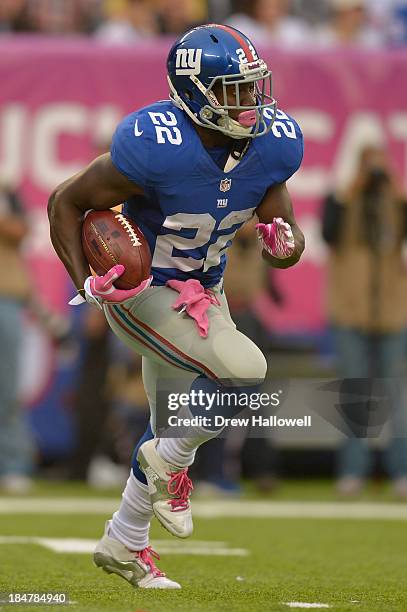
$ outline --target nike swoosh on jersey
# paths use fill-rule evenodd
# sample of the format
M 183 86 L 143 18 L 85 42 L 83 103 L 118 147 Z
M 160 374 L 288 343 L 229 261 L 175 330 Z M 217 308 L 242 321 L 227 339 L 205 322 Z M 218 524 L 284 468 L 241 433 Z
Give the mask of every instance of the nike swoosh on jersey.
M 141 136 L 143 134 L 143 130 L 139 131 L 138 128 L 138 120 L 136 120 L 134 127 L 134 132 L 135 136 Z

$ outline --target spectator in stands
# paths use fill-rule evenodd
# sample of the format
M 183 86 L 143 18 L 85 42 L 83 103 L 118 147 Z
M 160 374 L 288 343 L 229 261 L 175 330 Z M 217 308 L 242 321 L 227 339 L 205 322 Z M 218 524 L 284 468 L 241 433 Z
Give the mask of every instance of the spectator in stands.
M 314 36 L 314 40 L 315 44 L 325 47 L 329 47 L 339 45 L 349 45 L 362 46 L 368 48 L 376 48 L 384 45 L 385 40 L 383 32 L 373 27 L 370 22 L 366 4 L 366 0 L 329 0 L 331 7 L 331 13 L 327 23 L 320 27 L 315 29 Z
M 79 0 L 73 0 L 70 2 L 63 2 L 60 0 L 26 0 L 25 12 L 26 26 L 26 30 L 46 34 L 65 34 L 73 32 L 77 32 L 81 30 L 80 17 L 80 4 Z
M 405 376 L 405 358 L 407 315 L 407 272 L 402 256 L 402 242 L 407 236 L 407 208 L 405 196 L 401 194 L 384 149 L 371 145 L 362 151 L 354 180 L 346 191 L 329 195 L 325 201 L 323 217 L 323 237 L 331 248 L 328 270 L 328 316 L 334 327 L 339 375 L 345 379 L 384 379 L 389 409 L 388 419 L 391 424 L 393 435 L 387 454 L 387 469 L 393 481 L 395 490 L 400 496 L 407 497 L 407 410 L 400 377 Z M 344 494 L 355 494 L 359 492 L 369 471 L 369 456 L 367 440 L 355 436 L 347 439 L 340 453 L 338 490 Z M 350 386 L 358 383 L 348 381 Z
M 328 17 L 329 11 L 329 3 L 325 0 L 295 0 L 295 14 L 306 20 L 308 23 L 313 25 L 318 24 Z
M 160 26 L 160 32 L 163 34 L 170 34 L 176 36 L 195 26 L 207 22 L 208 18 L 208 8 L 205 0 L 171 0 L 171 3 L 166 0 L 155 0 L 156 7 Z
M 383 0 L 367 0 L 372 22 L 384 35 L 388 44 L 392 46 L 399 46 L 407 44 L 407 0 L 386 0 L 384 3 Z
M 2 353 L 0 360 L 0 489 L 16 493 L 23 493 L 30 489 L 31 485 L 30 475 L 32 470 L 33 446 L 20 405 L 18 396 L 20 355 L 22 336 L 22 320 L 24 303 L 29 296 L 29 283 L 21 253 L 21 244 L 27 232 L 27 225 L 25 221 L 21 202 L 16 193 L 4 186 L 0 186 L 0 345 Z
M 24 28 L 23 18 L 26 0 L 1 0 L 0 5 L 0 34 L 3 33 L 14 32 Z
M 288 0 L 243 0 L 240 4 L 241 8 L 239 12 L 230 16 L 226 21 L 226 23 L 244 32 L 258 45 L 274 43 L 287 47 L 298 48 L 310 42 L 310 31 L 305 21 L 297 18 L 290 15 L 290 4 Z
M 109 372 L 109 377 L 113 406 L 112 413 L 108 422 L 109 428 L 109 435 L 113 438 L 112 445 L 116 461 L 120 464 L 121 468 L 125 467 L 124 483 L 128 477 L 127 465 L 134 451 L 134 441 L 142 436 L 150 420 L 149 403 L 143 386 L 142 369 L 142 358 L 120 343 L 116 338 L 112 336 L 112 357 Z
M 231 14 L 231 0 L 207 0 L 208 16 L 208 23 L 223 23 L 226 18 Z
M 393 0 L 388 8 L 388 17 L 387 22 L 383 20 L 385 27 L 387 26 L 387 36 L 389 44 L 399 46 L 407 44 L 407 0 Z
M 104 5 L 104 16 L 106 20 L 97 29 L 95 33 L 96 37 L 105 42 L 116 44 L 126 44 L 136 42 L 158 34 L 158 25 L 156 15 L 149 0 L 105 0 Z
M 109 332 L 102 312 L 89 306 L 81 313 L 81 353 L 76 384 L 74 392 L 74 409 L 73 414 L 76 426 L 76 445 L 68 466 L 68 478 L 76 480 L 86 480 L 90 464 L 99 449 L 105 425 L 111 408 L 111 404 L 107 381 L 107 376 L 110 360 Z
M 247 223 L 241 228 L 228 252 L 228 263 L 226 267 L 224 279 L 228 297 L 228 302 L 232 317 L 238 329 L 264 350 L 266 350 L 265 331 L 253 311 L 253 305 L 256 298 L 267 285 L 267 276 L 268 270 L 266 266 L 262 264 L 261 256 L 254 222 Z M 245 282 L 241 283 L 244 277 Z

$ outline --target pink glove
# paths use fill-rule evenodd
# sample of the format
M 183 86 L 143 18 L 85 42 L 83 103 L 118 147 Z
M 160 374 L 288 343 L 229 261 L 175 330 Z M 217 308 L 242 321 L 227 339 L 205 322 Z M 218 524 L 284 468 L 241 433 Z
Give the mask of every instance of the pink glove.
M 101 308 L 104 302 L 113 303 L 120 303 L 139 294 L 150 286 L 153 279 L 152 275 L 135 288 L 128 290 L 118 289 L 113 285 L 114 281 L 124 273 L 125 269 L 123 265 L 119 264 L 112 267 L 104 276 L 89 276 L 85 281 L 84 285 L 85 295 L 85 299 L 80 296 L 76 296 L 69 304 L 76 305 L 85 301 Z
M 256 227 L 258 233 L 258 237 L 261 242 L 263 248 L 272 256 L 280 259 L 284 259 L 289 257 L 293 254 L 295 246 L 294 237 L 290 225 L 281 218 L 274 218 L 271 224 L 258 223 L 255 227 Z

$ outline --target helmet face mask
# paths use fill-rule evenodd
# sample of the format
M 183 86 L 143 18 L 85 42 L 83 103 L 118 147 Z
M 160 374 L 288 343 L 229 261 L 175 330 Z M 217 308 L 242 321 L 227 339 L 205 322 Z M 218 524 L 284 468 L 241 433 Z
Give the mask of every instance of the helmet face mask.
M 168 60 L 168 78 L 171 98 L 176 105 L 184 110 L 195 123 L 203 127 L 219 131 L 230 137 L 238 139 L 262 136 L 271 130 L 276 111 L 276 102 L 272 95 L 272 86 L 271 73 L 264 61 L 258 58 L 253 46 L 245 36 L 232 28 L 225 26 L 210 25 L 196 28 L 186 33 L 171 49 Z
M 247 70 L 243 80 L 241 74 L 215 76 L 206 93 L 209 104 L 203 107 L 200 116 L 203 122 L 209 121 L 205 117 L 207 110 L 218 115 L 217 128 L 235 138 L 254 138 L 265 134 L 272 128 L 272 121 L 268 125 L 264 119 L 264 110 L 269 109 L 265 116 L 270 119 L 275 114 L 276 102 L 272 96 L 272 86 L 271 73 L 263 61 L 256 62 L 257 66 L 261 63 L 261 68 L 254 67 Z M 237 119 L 238 114 L 251 110 L 256 111 L 256 122 L 250 127 L 241 125 Z M 242 85 L 253 85 L 252 104 L 242 104 L 240 90 Z M 229 104 L 228 91 L 233 87 L 235 104 Z M 218 97 L 214 93 L 214 89 L 221 85 L 222 99 L 220 103 Z M 213 122 L 207 126 L 213 128 Z M 230 115 L 236 115 L 236 119 Z M 241 64 L 245 67 L 250 65 Z

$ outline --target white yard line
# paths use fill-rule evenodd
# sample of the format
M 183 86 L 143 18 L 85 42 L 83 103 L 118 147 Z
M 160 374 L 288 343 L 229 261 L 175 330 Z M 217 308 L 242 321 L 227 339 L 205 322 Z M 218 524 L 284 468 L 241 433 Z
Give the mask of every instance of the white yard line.
M 194 517 L 200 518 L 213 519 L 225 517 L 248 518 L 341 519 L 378 520 L 407 520 L 407 505 L 391 503 L 345 502 L 294 502 L 274 501 L 221 500 L 217 501 L 197 501 L 192 503 Z M 117 510 L 120 500 L 108 498 L 24 498 L 2 497 L 0 501 L 0 514 L 92 514 L 109 515 Z
M 330 608 L 331 606 L 327 604 L 316 603 L 296 602 L 283 602 L 283 605 L 285 605 L 291 608 L 309 608 L 307 609 L 314 608 Z
M 153 540 L 151 544 L 153 548 L 157 548 L 161 554 L 222 556 L 247 556 L 249 553 L 247 549 L 239 548 L 230 548 L 228 544 L 224 542 L 204 541 L 181 542 L 166 540 Z M 2 536 L 0 539 L 0 544 L 35 544 L 44 547 L 57 553 L 92 554 L 99 540 L 84 539 L 80 538 L 54 538 L 14 536 Z

